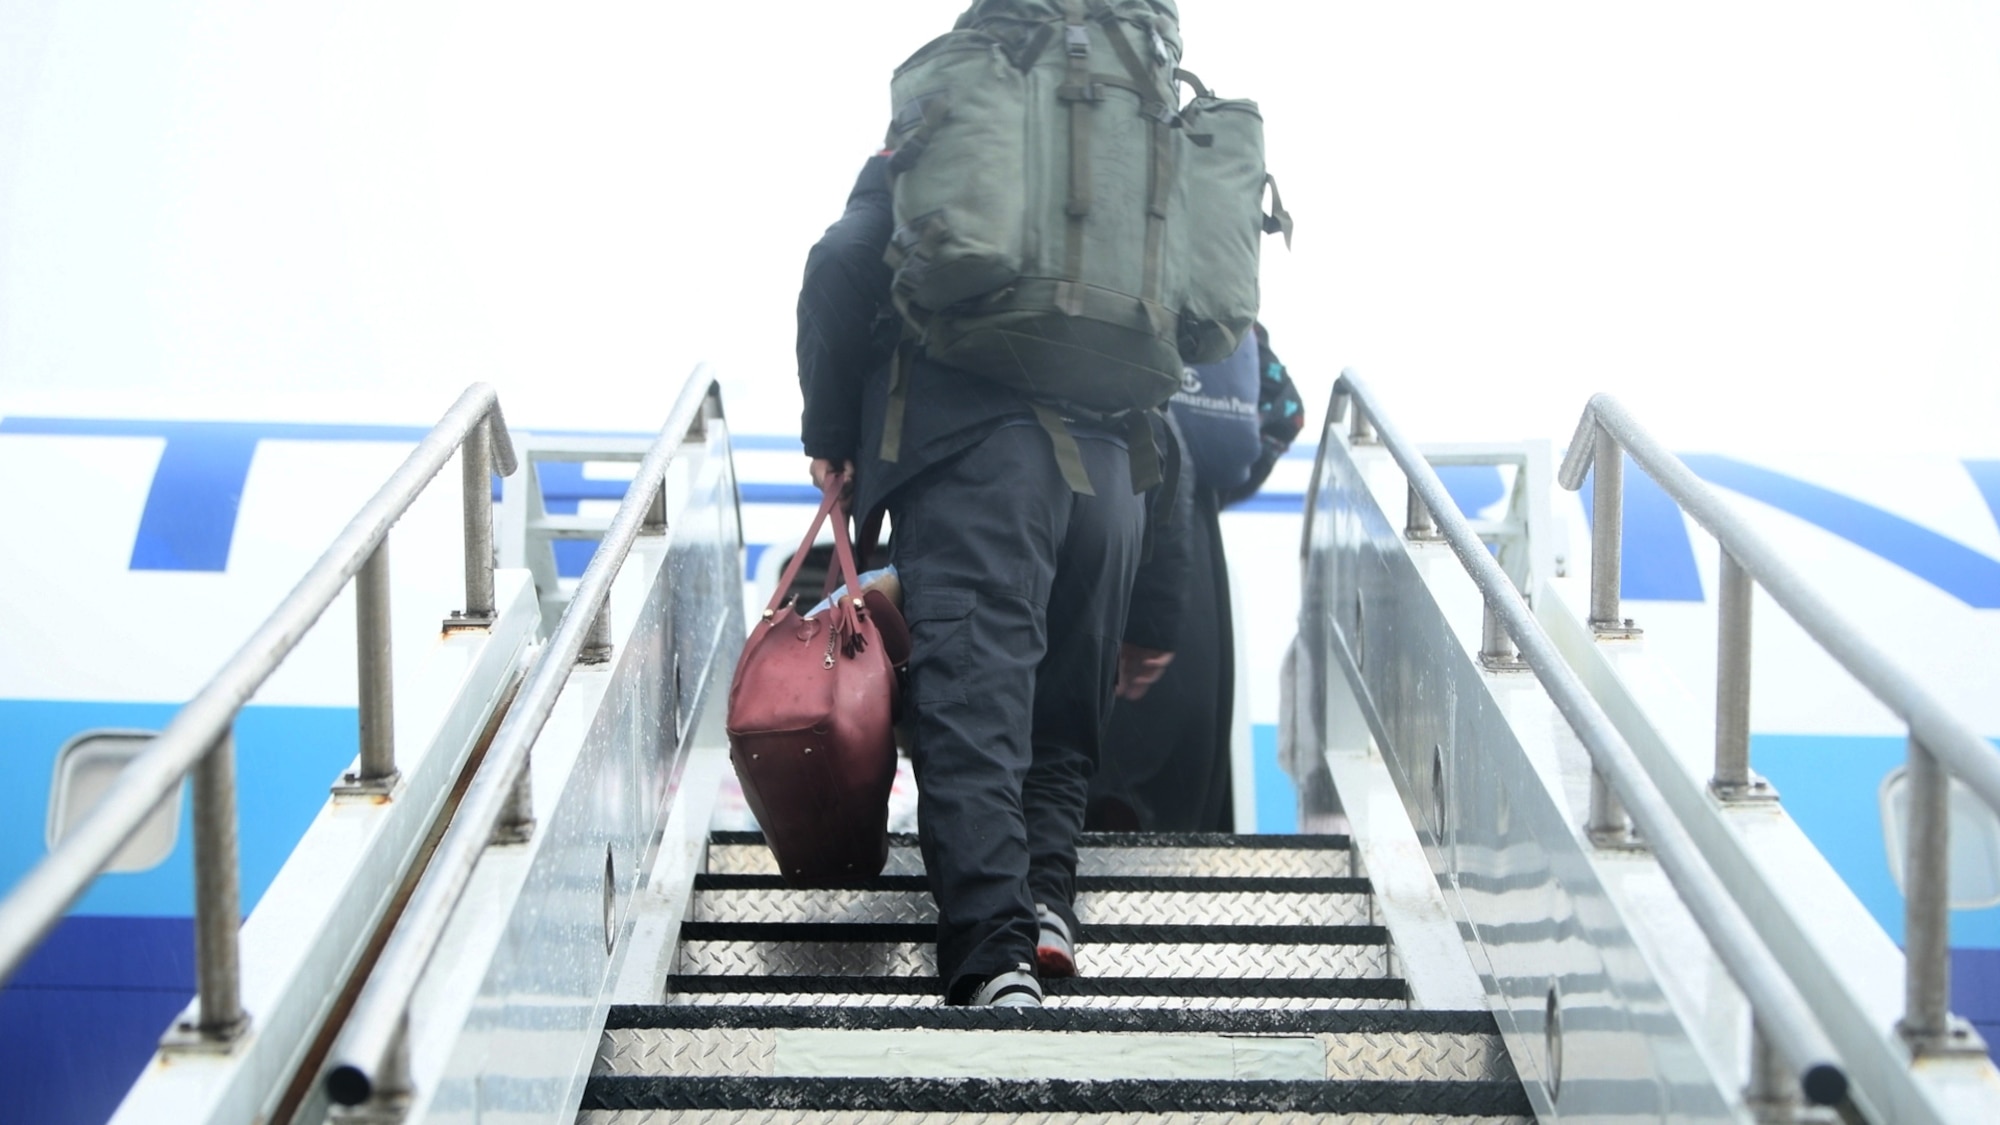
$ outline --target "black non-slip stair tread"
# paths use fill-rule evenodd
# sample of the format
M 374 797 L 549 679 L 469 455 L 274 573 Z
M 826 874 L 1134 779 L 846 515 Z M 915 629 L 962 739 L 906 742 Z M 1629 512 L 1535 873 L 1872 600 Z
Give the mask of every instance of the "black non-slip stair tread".
M 1083 833 L 1077 841 L 1080 848 L 1185 848 L 1267 850 L 1350 850 L 1352 841 L 1346 835 L 1305 835 L 1201 833 Z M 762 845 L 766 840 L 760 831 L 711 832 L 710 844 L 726 846 Z M 892 847 L 918 847 L 915 834 L 897 833 L 889 836 Z
M 1084 874 L 1076 878 L 1077 893 L 1138 893 L 1148 892 L 1190 894 L 1274 893 L 1279 894 L 1371 894 L 1373 886 L 1368 879 L 1351 877 L 1213 876 L 1116 876 Z M 697 874 L 695 891 L 792 891 L 803 894 L 825 891 L 884 892 L 929 892 L 927 880 L 922 875 L 884 875 L 843 885 L 820 888 L 794 888 L 779 874 Z
M 1408 1000 L 1407 982 L 1397 977 L 1230 978 L 1078 977 L 1043 981 L 1044 993 L 1053 997 L 1287 999 L 1361 999 Z M 675 974 L 667 979 L 668 1000 L 675 994 L 711 994 L 718 993 L 827 995 L 831 994 L 937 996 L 943 991 L 937 978 L 929 976 L 857 976 L 695 975 Z
M 1488 1011 L 1372 1010 L 1066 1009 L 1007 1009 L 933 1006 L 920 1008 L 711 1005 L 614 1005 L 607 1014 L 606 1030 L 777 1029 L 1043 1031 L 1106 1033 L 1240 1034 L 1312 1035 L 1327 1034 L 1499 1035 L 1496 1018 Z
M 1133 945 L 1140 944 L 1342 945 L 1365 946 L 1389 944 L 1388 928 L 1378 925 L 1328 925 L 1324 926 L 1199 924 L 1165 925 L 1110 923 L 1087 925 L 1079 937 L 1080 943 Z M 846 942 L 927 944 L 936 941 L 936 926 L 921 923 L 692 921 L 681 924 L 681 941 L 834 943 Z
M 906 1113 L 1139 1113 L 1258 1112 L 1416 1114 L 1479 1116 L 1527 1115 L 1533 1113 L 1522 1085 L 1510 1081 L 1270 1080 L 1216 1081 L 1158 1080 L 1008 1080 L 1004 1079 L 596 1076 L 586 1083 L 582 1110 L 823 1110 Z

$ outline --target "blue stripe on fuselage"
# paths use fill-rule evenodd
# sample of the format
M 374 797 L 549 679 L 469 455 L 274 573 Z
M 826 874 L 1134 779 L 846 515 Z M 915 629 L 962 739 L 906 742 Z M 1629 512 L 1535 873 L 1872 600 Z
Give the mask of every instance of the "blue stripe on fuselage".
M 72 917 L 64 919 L 0 994 L 0 1105 L 5 1107 L 6 1120 L 61 1125 L 95 1125 L 108 1119 L 150 1060 L 159 1039 L 193 995 L 195 984 L 193 923 L 188 917 Z
M 162 439 L 165 443 L 146 501 L 130 563 L 132 570 L 219 572 L 225 570 L 242 495 L 256 447 L 262 440 L 419 442 L 428 431 L 417 427 L 5 417 L 0 419 L 0 433 Z
M 243 490 L 257 443 L 256 437 L 228 433 L 201 436 L 198 440 L 170 439 L 164 445 L 142 515 L 128 568 L 138 571 L 225 571 Z
M 1978 610 L 2000 608 L 2000 562 L 1904 518 L 1820 486 L 1724 456 L 1708 454 L 1687 454 L 1680 457 L 1689 468 L 1710 482 L 1769 505 L 1822 528 L 1894 564 Z
M 1987 504 L 1994 517 L 1996 524 L 2000 524 L 2000 461 L 1967 460 L 1964 465 Z
M 141 518 L 129 566 L 135 570 L 222 572 L 226 566 L 243 489 L 256 447 L 262 440 L 418 442 L 428 431 L 419 427 L 393 426 L 0 417 L 0 433 L 155 438 L 165 443 Z M 2000 562 L 1894 514 L 1783 474 L 1718 455 L 1684 455 L 1688 467 L 1714 484 L 1742 493 L 1813 523 L 1907 570 L 1976 608 L 2000 608 Z M 1634 600 L 1701 601 L 1703 593 L 1684 519 L 1669 498 L 1642 471 L 1626 473 L 1625 515 L 1630 548 L 1623 555 L 1623 595 Z M 626 482 L 586 479 L 580 463 L 544 462 L 537 466 L 550 507 L 572 510 L 579 499 L 619 499 Z M 1500 477 L 1488 466 L 1441 467 L 1440 475 L 1462 511 L 1475 514 L 1499 498 Z M 753 504 L 813 504 L 819 496 L 808 484 L 746 482 L 740 486 L 742 502 Z M 2000 461 L 1966 461 L 1965 467 L 2000 520 Z M 1303 498 L 1290 492 L 1253 497 L 1233 510 L 1290 514 L 1301 509 Z M 787 452 L 799 450 L 797 439 L 776 435 L 736 435 L 732 442 L 744 451 Z M 557 565 L 564 576 L 580 574 L 590 548 L 581 545 L 559 548 Z M 1592 481 L 1582 490 L 1588 514 Z

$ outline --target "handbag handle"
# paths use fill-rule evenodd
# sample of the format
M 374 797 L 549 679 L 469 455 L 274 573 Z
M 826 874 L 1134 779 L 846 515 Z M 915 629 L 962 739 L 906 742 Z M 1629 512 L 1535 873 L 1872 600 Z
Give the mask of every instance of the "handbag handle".
M 858 583 L 852 551 L 846 532 L 846 511 L 840 497 L 847 479 L 844 473 L 829 479 L 821 504 L 799 547 L 789 563 L 763 614 L 765 620 L 771 619 L 791 588 L 824 523 L 831 514 L 835 517 L 835 564 L 849 591 L 851 600 L 859 597 Z M 844 601 L 835 603 L 831 610 L 836 614 L 835 625 L 852 631 L 857 625 L 852 606 Z

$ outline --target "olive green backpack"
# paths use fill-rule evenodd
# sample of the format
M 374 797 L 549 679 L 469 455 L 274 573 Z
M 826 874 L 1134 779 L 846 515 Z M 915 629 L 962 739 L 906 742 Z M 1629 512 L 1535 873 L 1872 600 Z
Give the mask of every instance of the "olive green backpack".
M 886 256 L 894 272 L 893 299 L 922 350 L 939 362 L 1005 383 L 1033 398 L 1113 414 L 1158 406 L 1179 388 L 1185 363 L 1215 362 L 1229 355 L 1257 316 L 1260 235 L 1292 229 L 1263 163 L 1262 120 L 1253 101 L 1219 99 L 1178 67 L 1181 46 L 1174 0 L 977 0 L 950 32 L 923 47 L 894 73 L 891 133 L 894 231 Z M 1182 81 L 1195 92 L 1184 106 L 1178 97 Z M 1271 186 L 1272 214 L 1262 209 L 1266 185 Z

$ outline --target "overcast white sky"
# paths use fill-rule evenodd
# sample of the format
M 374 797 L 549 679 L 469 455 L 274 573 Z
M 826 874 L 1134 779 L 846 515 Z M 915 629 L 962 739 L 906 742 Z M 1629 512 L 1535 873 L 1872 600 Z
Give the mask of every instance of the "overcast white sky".
M 696 361 L 716 364 L 738 429 L 782 433 L 796 428 L 791 315 L 802 258 L 883 132 L 890 70 L 961 11 L 961 0 L 797 0 L 760 4 L 347 2 L 0 0 L 0 411 L 428 422 L 472 379 L 494 381 L 515 425 L 651 429 Z M 1782 445 L 1842 449 L 1858 442 L 2000 453 L 2000 4 L 1991 1 L 1555 3 L 1182 0 L 1188 66 L 1221 92 L 1263 102 L 1272 165 L 1299 225 L 1295 250 L 1267 242 L 1265 318 L 1317 414 L 1340 367 L 1356 366 L 1420 440 L 1566 436 L 1591 391 L 1619 393 L 1675 447 L 1750 450 L 1761 429 Z

